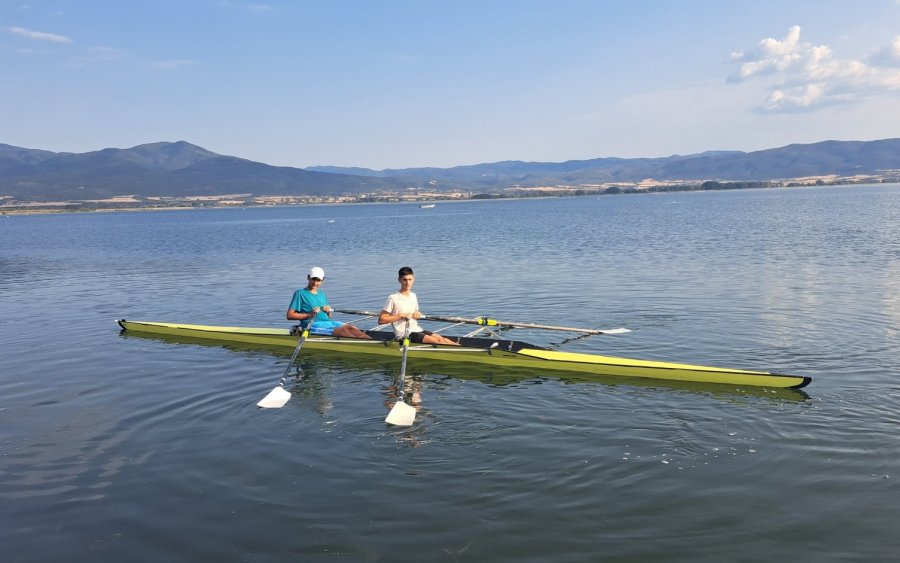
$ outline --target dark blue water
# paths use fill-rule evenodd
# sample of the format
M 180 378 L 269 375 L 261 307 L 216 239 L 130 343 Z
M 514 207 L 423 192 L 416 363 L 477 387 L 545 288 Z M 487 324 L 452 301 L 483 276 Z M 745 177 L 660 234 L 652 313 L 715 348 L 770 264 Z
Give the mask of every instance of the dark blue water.
M 0 546 L 3 561 L 594 561 L 800 560 L 805 561 L 892 560 L 900 509 L 900 190 L 897 186 L 846 187 L 449 203 L 425 211 L 414 205 L 366 205 L 0 217 Z M 384 425 L 400 362 L 301 353 L 302 377 L 289 382 L 294 398 L 280 410 L 259 410 L 254 405 L 278 382 L 291 352 L 195 345 L 119 335 L 115 318 L 225 325 L 281 326 L 290 297 L 313 264 L 326 268 L 325 290 L 336 307 L 377 310 L 396 287 L 396 270 L 413 265 L 422 312 L 605 328 L 627 326 L 631 334 L 575 340 L 565 350 L 805 374 L 816 378 L 804 393 L 625 381 L 584 382 L 537 373 L 512 374 L 454 366 L 408 366 L 423 401 L 415 425 L 404 430 Z M 563 337 L 526 332 L 519 337 L 546 345 Z

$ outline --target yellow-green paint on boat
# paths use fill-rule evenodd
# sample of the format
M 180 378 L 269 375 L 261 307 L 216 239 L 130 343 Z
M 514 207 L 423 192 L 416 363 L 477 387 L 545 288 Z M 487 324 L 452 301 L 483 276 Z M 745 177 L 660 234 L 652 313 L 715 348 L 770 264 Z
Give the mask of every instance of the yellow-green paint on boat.
M 547 371 L 692 382 L 780 388 L 801 388 L 811 381 L 811 377 L 716 367 L 558 351 L 528 346 L 504 349 L 509 341 L 486 339 L 472 339 L 485 343 L 479 346 L 443 346 L 413 343 L 408 350 L 409 357 L 443 361 L 485 364 L 537 373 Z M 288 329 L 221 326 L 134 321 L 116 321 L 127 332 L 200 339 L 204 340 L 281 347 L 296 347 L 297 337 Z M 369 340 L 311 335 L 304 344 L 304 350 L 321 350 L 389 356 L 399 356 L 399 343 L 387 340 Z

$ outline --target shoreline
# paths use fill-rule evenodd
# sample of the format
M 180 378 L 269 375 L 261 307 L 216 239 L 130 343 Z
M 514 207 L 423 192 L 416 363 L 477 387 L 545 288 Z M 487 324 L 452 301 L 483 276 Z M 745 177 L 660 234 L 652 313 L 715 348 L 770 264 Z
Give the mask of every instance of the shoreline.
M 467 197 L 451 197 L 443 200 L 438 197 L 427 197 L 404 199 L 385 198 L 381 200 L 361 198 L 355 200 L 321 201 L 304 201 L 293 203 L 260 203 L 250 200 L 239 203 L 220 204 L 214 200 L 202 205 L 178 205 L 162 206 L 153 204 L 112 207 L 84 205 L 82 201 L 61 202 L 57 205 L 34 203 L 26 206 L 0 205 L 0 216 L 9 217 L 15 215 L 42 215 L 108 212 L 169 211 L 231 209 L 244 208 L 387 204 L 391 203 L 422 204 L 447 204 L 465 201 L 479 201 L 573 197 L 591 197 L 672 193 L 682 193 L 760 189 L 785 189 L 809 187 L 833 187 L 863 185 L 897 184 L 896 181 L 870 181 L 803 184 L 797 183 L 763 182 L 722 182 L 712 188 L 691 184 L 642 189 L 593 190 L 576 187 L 530 188 L 523 193 L 494 193 L 474 194 Z M 96 205 L 97 201 L 93 200 L 88 203 Z
M 60 208 L 20 209 L 6 209 L 0 208 L 0 216 L 25 215 L 75 214 L 80 213 L 111 212 L 153 211 L 178 211 L 198 208 L 188 206 L 156 207 L 146 206 L 148 207 L 99 208 L 70 209 Z M 207 207 L 207 209 L 217 208 L 221 209 L 226 207 Z

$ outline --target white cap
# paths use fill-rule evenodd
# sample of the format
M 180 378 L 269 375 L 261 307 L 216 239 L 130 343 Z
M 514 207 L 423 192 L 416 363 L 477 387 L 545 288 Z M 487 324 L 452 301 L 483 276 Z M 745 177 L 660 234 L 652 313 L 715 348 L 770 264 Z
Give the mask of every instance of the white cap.
M 308 274 L 308 278 L 317 278 L 321 280 L 325 278 L 325 274 L 324 270 L 320 267 L 312 267 Z

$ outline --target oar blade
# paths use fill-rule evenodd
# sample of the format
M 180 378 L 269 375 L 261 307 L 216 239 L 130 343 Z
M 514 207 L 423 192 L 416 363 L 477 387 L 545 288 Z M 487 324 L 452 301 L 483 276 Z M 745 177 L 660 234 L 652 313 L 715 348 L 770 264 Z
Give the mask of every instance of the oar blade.
M 291 397 L 291 393 L 286 390 L 281 386 L 277 386 L 265 396 L 262 400 L 257 403 L 257 406 L 263 408 L 280 408 L 284 406 Z
M 415 420 L 416 412 L 415 408 L 407 404 L 403 400 L 398 400 L 389 413 L 385 420 L 386 423 L 397 426 L 411 426 Z
M 603 329 L 599 331 L 600 333 L 605 334 L 620 334 L 627 333 L 631 332 L 631 329 L 623 328 L 616 328 L 612 329 Z

